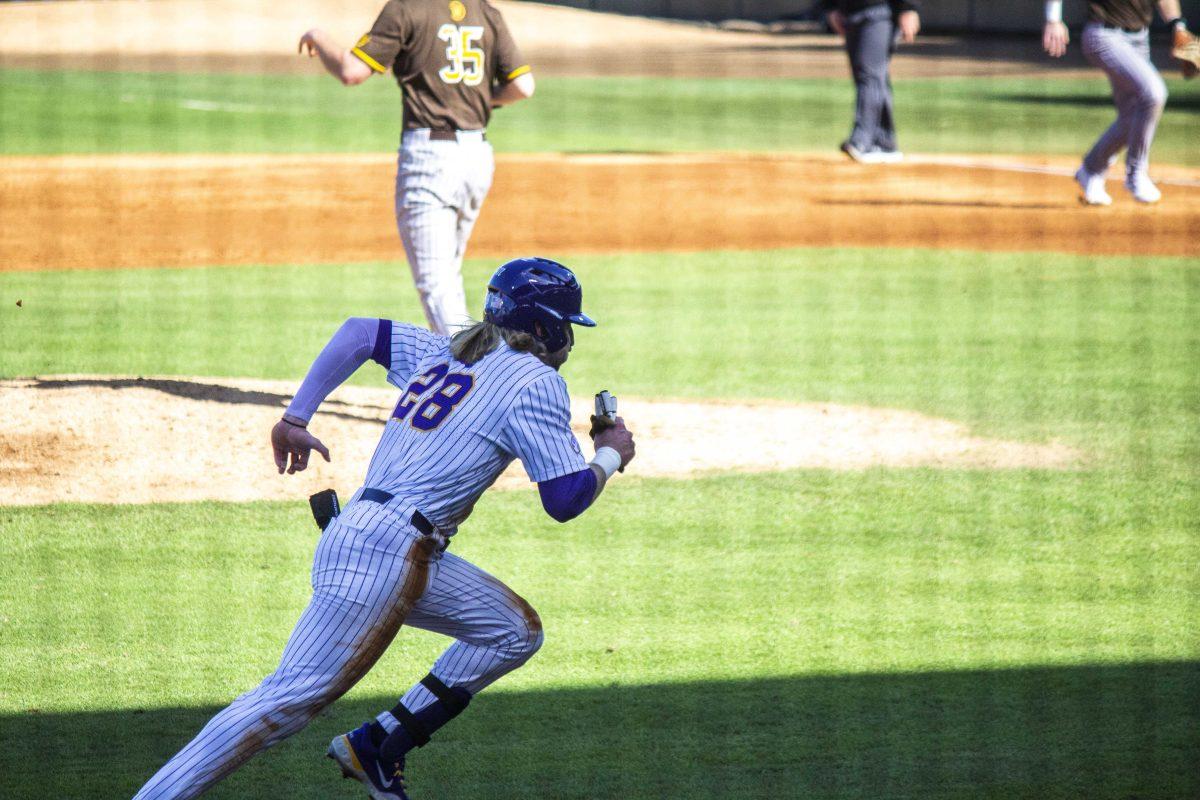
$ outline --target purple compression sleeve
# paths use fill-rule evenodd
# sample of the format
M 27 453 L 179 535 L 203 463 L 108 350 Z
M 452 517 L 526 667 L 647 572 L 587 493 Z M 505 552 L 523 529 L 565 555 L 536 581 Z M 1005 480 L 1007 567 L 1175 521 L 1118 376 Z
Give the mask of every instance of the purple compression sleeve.
M 540 497 L 544 508 L 549 515 L 559 522 L 565 522 L 579 515 L 590 506 L 595 497 L 596 487 L 596 476 L 590 466 L 583 470 L 538 483 Z
M 358 368 L 375 354 L 378 335 L 382 327 L 379 319 L 349 318 L 337 331 L 314 362 L 287 410 L 288 415 L 308 421 L 324 399 L 354 373 Z

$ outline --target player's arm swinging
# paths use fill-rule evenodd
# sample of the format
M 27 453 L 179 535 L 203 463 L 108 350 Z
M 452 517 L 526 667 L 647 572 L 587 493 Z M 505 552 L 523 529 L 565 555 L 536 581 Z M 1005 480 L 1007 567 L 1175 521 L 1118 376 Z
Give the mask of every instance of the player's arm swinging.
M 280 474 L 292 474 L 306 469 L 311 450 L 317 450 L 326 461 L 330 461 L 329 451 L 324 444 L 307 430 L 308 422 L 326 397 L 346 380 L 369 359 L 378 358 L 379 319 L 351 318 L 346 320 L 317 357 L 281 419 L 272 429 L 271 439 L 275 463 Z
M 303 53 L 307 47 L 309 57 L 319 57 L 326 71 L 345 85 L 349 86 L 362 84 L 376 72 L 365 62 L 354 55 L 350 49 L 343 48 L 335 42 L 329 34 L 315 27 L 304 34 L 299 43 L 298 52 Z

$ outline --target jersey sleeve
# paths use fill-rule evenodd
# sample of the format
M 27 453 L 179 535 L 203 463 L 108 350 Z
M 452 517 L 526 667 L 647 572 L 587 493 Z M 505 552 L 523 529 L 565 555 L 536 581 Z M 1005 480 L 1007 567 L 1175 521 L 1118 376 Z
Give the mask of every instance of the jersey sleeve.
M 560 377 L 554 375 L 535 380 L 521 391 L 509 412 L 501 439 L 502 445 L 515 457 L 521 461 L 530 480 L 536 482 L 547 481 L 585 469 L 587 465 L 577 440 L 570 427 L 570 402 L 565 383 Z
M 428 355 L 446 345 L 448 338 L 413 325 L 380 318 L 371 359 L 388 370 L 387 381 L 400 389 L 407 387 L 419 363 Z
M 524 59 L 504 20 L 498 10 L 490 8 L 490 22 L 493 30 L 494 42 L 492 50 L 493 64 L 493 73 L 498 83 L 506 83 L 518 77 L 531 71 L 531 67 Z
M 350 52 L 368 65 L 374 72 L 385 73 L 394 62 L 399 53 L 406 34 L 406 20 L 400 0 L 389 0 L 380 13 L 370 31 L 362 36 Z

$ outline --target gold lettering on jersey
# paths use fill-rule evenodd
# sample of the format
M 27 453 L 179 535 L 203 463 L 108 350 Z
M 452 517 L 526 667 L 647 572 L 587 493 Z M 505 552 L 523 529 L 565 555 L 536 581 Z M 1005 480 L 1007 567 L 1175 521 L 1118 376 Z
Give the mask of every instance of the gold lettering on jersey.
M 459 0 L 450 0 L 449 5 L 449 11 L 451 19 L 455 22 L 460 22 L 465 19 L 467 12 L 465 5 Z
M 360 37 L 355 46 L 358 48 L 362 48 L 370 42 L 371 38 L 370 34 L 368 33 Z
M 484 79 L 485 53 L 475 44 L 483 38 L 484 30 L 483 26 L 458 26 L 451 24 L 443 24 L 438 31 L 438 39 L 447 42 L 446 53 L 448 65 L 440 69 L 438 74 L 444 83 L 451 84 L 463 83 L 468 86 L 478 86 Z

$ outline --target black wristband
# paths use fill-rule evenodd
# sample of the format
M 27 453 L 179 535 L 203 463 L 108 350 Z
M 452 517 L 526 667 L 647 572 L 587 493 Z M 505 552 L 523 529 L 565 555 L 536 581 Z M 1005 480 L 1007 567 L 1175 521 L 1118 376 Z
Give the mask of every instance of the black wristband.
M 281 418 L 281 422 L 282 421 L 289 425 L 303 429 L 306 429 L 306 424 L 301 424 L 294 422 L 290 420 L 285 416 Z
M 1181 26 L 1186 29 L 1187 27 L 1187 21 L 1184 17 L 1180 16 L 1168 21 L 1167 23 L 1168 27 L 1172 27 Z

